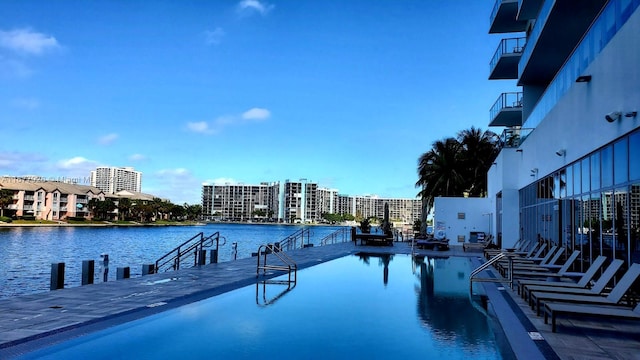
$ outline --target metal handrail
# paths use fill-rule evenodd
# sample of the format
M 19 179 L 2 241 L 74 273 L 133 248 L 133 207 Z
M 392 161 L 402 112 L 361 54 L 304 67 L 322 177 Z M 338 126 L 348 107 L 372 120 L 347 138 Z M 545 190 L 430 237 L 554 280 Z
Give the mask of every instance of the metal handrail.
M 348 240 L 347 233 L 348 235 L 348 228 L 345 227 L 335 231 L 332 233 L 326 236 L 322 239 L 320 241 L 320 245 L 323 246 L 328 244 L 329 243 L 333 244 L 337 242 L 339 236 L 343 237 L 341 242 L 347 242 Z
M 310 240 L 311 232 L 309 228 L 303 228 L 286 237 L 279 242 L 281 247 L 290 250 L 296 249 L 298 239 L 300 239 L 300 248 L 304 248 L 304 239 L 306 234 L 307 240 L 307 244 Z
M 518 255 L 509 250 L 508 248 L 507 252 L 501 252 L 495 256 L 472 271 L 469 277 L 469 284 L 470 282 L 469 291 L 470 295 L 472 295 L 473 281 L 486 282 L 508 282 L 510 287 L 513 288 L 513 256 Z M 475 276 L 500 260 L 504 258 L 507 257 L 508 261 L 508 268 L 509 270 L 507 279 L 501 278 L 475 278 Z
M 260 270 L 263 270 L 263 275 L 266 275 L 266 270 L 282 270 L 288 272 L 288 282 L 297 282 L 297 265 L 295 261 L 284 252 L 280 246 L 273 244 L 267 244 L 265 245 L 261 245 L 258 250 L 257 263 L 256 277 L 260 276 Z M 267 265 L 267 254 L 273 254 L 285 265 Z M 264 256 L 262 265 L 260 265 L 260 260 L 261 256 Z M 291 275 L 293 271 L 294 278 L 292 281 Z
M 219 232 L 216 232 L 209 236 L 205 237 L 203 232 L 201 232 L 184 242 L 158 259 L 155 264 L 155 272 L 173 270 L 178 270 L 184 260 L 193 255 L 193 266 L 200 264 L 198 256 L 203 249 L 211 247 L 215 244 L 216 251 L 219 247 L 221 237 L 223 241 L 222 245 L 226 245 L 226 238 L 220 236 Z

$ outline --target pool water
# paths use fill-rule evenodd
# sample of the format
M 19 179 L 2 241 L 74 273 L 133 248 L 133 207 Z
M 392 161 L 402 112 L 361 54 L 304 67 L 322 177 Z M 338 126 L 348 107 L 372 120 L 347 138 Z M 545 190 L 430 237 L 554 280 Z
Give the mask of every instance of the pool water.
M 25 355 L 22 359 L 209 359 L 213 358 L 344 359 L 362 358 L 391 359 L 414 357 L 457 359 L 502 359 L 486 317 L 472 307 L 468 297 L 469 260 L 465 258 L 426 258 L 413 260 L 408 255 L 359 255 L 341 258 L 299 271 L 297 284 L 291 288 L 281 284 L 253 285 L 84 336 Z

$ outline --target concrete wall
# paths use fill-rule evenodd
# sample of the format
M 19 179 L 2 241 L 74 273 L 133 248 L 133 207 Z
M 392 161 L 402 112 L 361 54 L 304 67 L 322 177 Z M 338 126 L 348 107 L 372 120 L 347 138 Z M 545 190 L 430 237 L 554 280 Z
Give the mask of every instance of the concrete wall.
M 490 198 L 472 198 L 450 197 L 436 197 L 434 204 L 434 233 L 438 231 L 438 224 L 443 222 L 446 236 L 450 241 L 450 245 L 458 245 L 463 243 L 458 241 L 458 236 L 463 236 L 465 242 L 469 242 L 470 232 L 479 232 L 490 233 L 490 223 L 494 224 L 493 220 L 490 220 L 492 211 L 492 202 Z M 458 214 L 464 214 L 464 219 L 459 218 Z

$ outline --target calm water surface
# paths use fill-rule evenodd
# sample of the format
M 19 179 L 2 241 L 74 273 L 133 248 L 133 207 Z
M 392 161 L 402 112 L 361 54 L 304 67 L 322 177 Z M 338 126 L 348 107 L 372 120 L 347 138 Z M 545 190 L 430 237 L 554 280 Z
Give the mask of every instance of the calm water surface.
M 260 285 L 254 285 L 75 339 L 26 355 L 23 359 L 185 359 L 423 359 L 475 359 L 498 360 L 502 358 L 487 318 L 473 308 L 468 298 L 468 278 L 471 268 L 467 258 L 412 258 L 406 255 L 361 255 L 342 258 L 299 271 L 297 285 L 290 291 L 283 285 L 267 285 L 267 291 Z
M 231 243 L 238 242 L 238 258 L 250 257 L 252 252 L 256 252 L 260 245 L 280 240 L 300 230 L 303 226 L 283 225 L 235 224 L 211 224 L 199 226 L 108 227 L 38 227 L 0 228 L 0 298 L 18 295 L 49 291 L 50 281 L 51 263 L 65 262 L 65 287 L 79 286 L 81 282 L 81 269 L 83 260 L 96 260 L 96 282 L 101 280 L 100 254 L 109 254 L 109 281 L 116 280 L 116 267 L 130 267 L 132 277 L 141 275 L 142 264 L 150 264 L 178 245 L 200 232 L 208 235 L 218 232 L 226 239 L 226 244 L 220 247 L 219 261 L 230 261 L 233 257 Z M 310 243 L 318 245 L 323 237 L 341 228 L 332 226 L 312 226 Z

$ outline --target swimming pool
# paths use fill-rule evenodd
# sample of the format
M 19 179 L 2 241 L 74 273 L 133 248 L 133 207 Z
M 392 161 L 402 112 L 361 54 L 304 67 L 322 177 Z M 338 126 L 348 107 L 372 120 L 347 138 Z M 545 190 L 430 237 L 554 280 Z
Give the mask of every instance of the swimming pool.
M 144 359 L 277 358 L 281 359 L 344 358 L 394 358 L 423 356 L 453 359 L 502 359 L 487 319 L 471 306 L 468 297 L 469 260 L 465 258 L 425 258 L 414 261 L 408 255 L 382 255 L 360 254 L 330 261 L 298 272 L 298 282 L 289 292 L 286 285 L 267 284 L 265 293 L 261 284 L 250 286 L 74 339 L 24 355 L 21 359 Z

